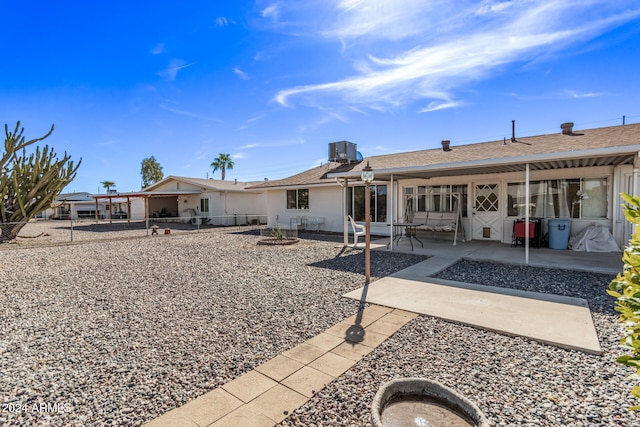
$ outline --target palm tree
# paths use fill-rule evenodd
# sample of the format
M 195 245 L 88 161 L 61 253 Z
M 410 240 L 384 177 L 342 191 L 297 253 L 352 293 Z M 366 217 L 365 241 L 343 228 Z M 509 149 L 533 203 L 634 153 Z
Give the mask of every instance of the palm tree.
M 108 194 L 109 192 L 111 187 L 115 187 L 116 186 L 115 182 L 109 181 L 108 180 L 101 182 L 101 183 L 106 190 Z
M 221 170 L 221 179 L 224 180 L 225 176 L 226 169 L 232 170 L 234 164 L 231 159 L 229 154 L 220 153 L 218 157 L 214 159 L 210 166 L 213 168 L 213 174 L 219 169 Z

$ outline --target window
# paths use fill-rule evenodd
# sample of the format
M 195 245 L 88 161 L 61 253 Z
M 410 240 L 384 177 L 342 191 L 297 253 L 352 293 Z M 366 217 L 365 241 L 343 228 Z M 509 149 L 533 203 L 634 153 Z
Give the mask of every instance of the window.
M 305 210 L 309 209 L 309 189 L 299 189 L 297 190 L 287 190 L 287 209 L 292 209 Z
M 387 218 L 387 185 L 370 185 L 370 205 L 371 221 L 376 222 L 386 222 Z M 349 214 L 353 217 L 355 221 L 365 221 L 365 196 L 366 186 L 351 187 L 348 193 L 348 206 Z
M 530 196 L 527 204 L 525 183 L 510 183 L 507 190 L 508 200 L 508 216 L 525 216 L 528 205 L 530 217 L 599 219 L 606 218 L 608 209 L 607 178 L 586 178 L 584 179 L 568 179 L 537 181 L 531 181 L 529 186 Z
M 458 208 L 458 198 L 453 196 L 451 193 L 459 193 L 459 201 L 462 203 L 461 208 L 462 217 L 466 217 L 467 207 L 467 185 L 442 185 L 440 186 L 430 186 L 404 187 L 405 203 L 405 209 L 410 212 L 416 211 L 423 212 L 455 212 Z
M 207 198 L 202 198 L 200 201 L 200 211 L 204 213 L 207 212 L 209 212 L 209 199 Z

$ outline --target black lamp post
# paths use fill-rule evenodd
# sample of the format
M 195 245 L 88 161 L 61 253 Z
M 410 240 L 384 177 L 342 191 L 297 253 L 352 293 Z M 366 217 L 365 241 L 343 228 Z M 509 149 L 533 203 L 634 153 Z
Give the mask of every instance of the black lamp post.
M 366 183 L 365 196 L 365 283 L 370 283 L 370 224 L 371 220 L 370 205 L 370 185 L 374 178 L 374 173 L 367 160 L 367 164 L 361 174 L 361 179 Z

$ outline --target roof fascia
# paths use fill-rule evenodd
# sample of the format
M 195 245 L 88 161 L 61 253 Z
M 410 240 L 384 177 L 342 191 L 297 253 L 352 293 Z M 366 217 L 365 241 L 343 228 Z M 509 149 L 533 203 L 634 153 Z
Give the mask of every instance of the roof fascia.
M 313 187 L 314 188 L 326 187 L 341 186 L 336 182 L 330 182 L 326 183 L 304 184 L 292 184 L 276 186 L 256 188 L 257 191 L 258 189 L 268 191 L 275 190 L 292 189 L 309 188 Z
M 452 170 L 493 166 L 500 166 L 514 164 L 521 164 L 559 160 L 566 160 L 578 158 L 606 156 L 613 155 L 636 154 L 640 153 L 640 144 L 618 147 L 609 147 L 561 152 L 551 153 L 544 153 L 522 156 L 518 156 L 494 159 L 485 159 L 469 161 L 446 163 L 441 163 L 430 165 L 412 166 L 381 169 L 374 170 L 376 173 L 395 174 Z M 362 172 L 358 171 L 356 172 L 330 173 L 326 176 L 330 178 L 359 178 Z

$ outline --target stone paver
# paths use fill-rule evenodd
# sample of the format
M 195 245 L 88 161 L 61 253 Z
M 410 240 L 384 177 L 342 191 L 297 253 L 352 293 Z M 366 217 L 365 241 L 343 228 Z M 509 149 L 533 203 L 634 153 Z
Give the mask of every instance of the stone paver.
M 186 414 L 188 417 L 199 425 L 208 425 L 213 420 L 219 419 L 241 406 L 243 402 L 221 388 L 219 388 L 198 398 L 179 408 L 179 411 Z
M 304 364 L 308 364 L 319 357 L 326 353 L 321 348 L 305 343 L 303 343 L 283 353 L 283 356 L 290 358 Z
M 340 337 L 341 336 L 332 335 L 324 332 L 306 341 L 307 344 L 312 345 L 321 349 L 327 351 L 331 350 L 343 342 L 344 342 L 344 336 Z
M 236 427 L 240 426 L 255 427 L 273 427 L 275 424 L 273 420 L 267 416 L 253 410 L 247 405 L 243 405 L 223 418 L 207 426 L 212 427 Z
M 255 370 L 246 373 L 228 383 L 224 384 L 222 388 L 245 403 L 247 403 L 276 385 L 277 385 L 277 382 Z
M 315 393 L 323 388 L 328 384 L 335 379 L 334 377 L 325 373 L 308 366 L 305 366 L 288 377 L 281 383 L 290 388 L 307 397 L 312 397 Z
M 388 314 L 373 323 L 367 327 L 367 331 L 389 336 L 394 333 L 406 324 L 406 317 L 399 316 L 392 314 Z
M 323 355 L 309 364 L 309 366 L 320 371 L 337 378 L 349 369 L 356 363 L 355 361 L 333 353 L 329 352 Z
M 418 315 L 401 310 L 373 305 L 365 308 L 364 312 L 355 315 L 333 326 L 326 331 L 306 341 L 233 380 L 185 405 L 159 417 L 147 424 L 152 427 L 195 426 L 221 427 L 244 426 L 271 427 L 280 422 L 333 380 L 343 374 L 377 346 L 403 326 Z
M 333 353 L 355 361 L 358 361 L 375 349 L 374 348 L 361 344 L 349 342 L 344 342 L 338 346 L 331 351 Z
M 303 405 L 309 398 L 285 386 L 279 384 L 246 405 L 252 410 L 268 417 L 276 423 L 280 422 L 296 409 Z
M 256 370 L 261 373 L 279 382 L 304 366 L 303 364 L 287 357 L 279 355 L 274 358 L 257 367 Z

